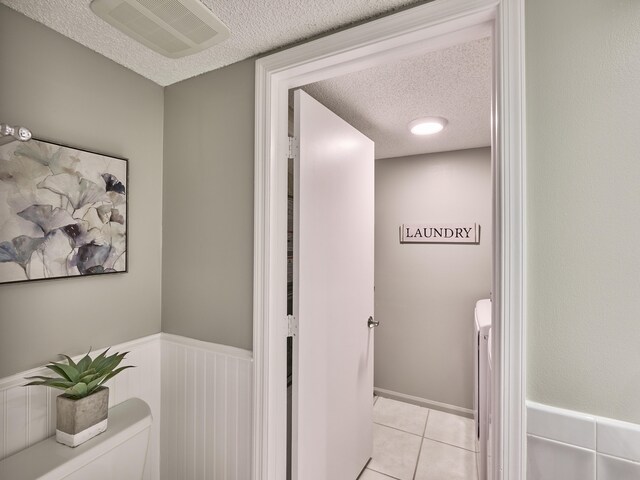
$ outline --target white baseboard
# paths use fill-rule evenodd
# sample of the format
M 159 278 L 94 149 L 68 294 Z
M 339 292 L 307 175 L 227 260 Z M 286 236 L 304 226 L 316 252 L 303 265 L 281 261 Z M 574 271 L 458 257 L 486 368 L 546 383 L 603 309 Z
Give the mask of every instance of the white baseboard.
M 472 409 L 457 406 L 431 400 L 411 395 L 401 393 L 385 389 L 374 387 L 374 393 L 381 397 L 393 399 L 435 410 L 451 413 L 469 418 L 473 418 L 474 413 Z

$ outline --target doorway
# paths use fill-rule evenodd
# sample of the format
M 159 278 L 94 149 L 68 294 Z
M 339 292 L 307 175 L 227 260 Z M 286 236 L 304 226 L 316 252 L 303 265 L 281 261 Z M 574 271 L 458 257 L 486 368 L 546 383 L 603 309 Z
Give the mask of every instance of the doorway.
M 447 468 L 446 463 L 458 465 L 448 473 L 449 478 L 475 479 L 475 471 L 486 472 L 486 448 L 474 442 L 474 309 L 477 301 L 490 297 L 492 244 L 491 127 L 492 39 L 486 37 L 299 87 L 327 110 L 375 143 L 375 211 L 375 253 L 369 261 L 375 264 L 375 320 L 382 325 L 370 331 L 371 349 L 375 354 L 375 404 L 361 429 L 373 438 L 373 449 L 355 464 L 357 473 L 371 457 L 366 475 L 386 474 L 394 478 L 413 480 Z M 367 245 L 365 228 L 357 221 L 368 213 L 368 208 L 339 228 L 322 228 L 306 241 L 320 241 L 326 248 L 313 253 L 320 263 L 309 279 L 312 283 L 349 246 L 351 237 L 357 237 L 355 249 L 336 265 L 339 275 L 330 284 L 349 291 L 352 302 L 357 298 L 354 283 L 343 278 Z M 294 145 L 309 143 L 309 136 L 323 138 L 321 161 L 335 167 L 358 160 L 351 142 L 324 133 L 320 121 L 313 117 L 309 129 L 297 132 Z M 340 357 L 341 342 L 320 347 L 321 332 L 310 332 L 309 321 L 323 309 L 323 303 L 299 316 L 300 324 L 295 339 L 296 353 L 307 345 L 307 362 L 322 358 L 322 373 L 331 367 L 323 352 L 330 351 L 330 357 Z M 328 418 L 319 429 L 306 425 L 307 438 L 298 438 L 301 450 L 313 445 L 311 458 L 303 457 L 297 468 L 319 459 L 318 451 L 325 451 L 324 463 L 339 464 L 338 456 L 345 455 L 358 438 L 342 431 L 338 436 L 346 441 L 337 454 L 317 442 L 332 419 Z M 305 210 L 305 219 L 318 226 L 324 213 L 340 216 L 356 194 L 368 175 L 360 173 L 335 211 L 331 209 L 339 182 L 332 181 L 329 196 L 314 198 L 318 209 Z M 304 364 L 301 375 L 313 376 L 314 387 L 342 399 L 337 403 L 346 411 L 354 393 L 345 398 L 346 387 L 336 388 L 344 369 L 331 373 L 329 386 L 323 386 L 324 379 Z M 432 135 L 414 135 L 409 129 L 412 120 L 436 113 L 448 123 L 442 131 Z M 328 287 L 321 287 L 322 301 L 332 305 L 316 319 L 325 325 L 347 308 L 339 306 L 340 298 L 329 299 Z M 355 319 L 355 335 L 368 333 L 364 320 L 371 310 Z M 352 318 L 346 317 L 329 330 L 343 336 Z M 323 465 L 315 465 L 302 478 L 330 478 L 321 472 Z M 312 158 L 292 149 L 301 171 Z M 369 391 L 357 412 L 369 409 L 374 386 L 366 384 Z M 399 234 L 402 224 L 430 223 L 412 228 L 406 237 Z M 315 168 L 310 189 L 317 193 L 320 170 Z M 331 478 L 357 478 L 354 469 Z M 327 254 L 326 246 L 337 241 L 337 251 Z M 332 159 L 338 149 L 344 150 L 346 159 Z M 304 187 L 303 173 L 291 174 Z M 321 408 L 314 408 L 314 420 L 322 417 Z M 448 222 L 447 228 L 434 226 L 437 221 Z M 296 295 L 305 290 L 304 282 L 296 290 Z M 291 236 L 297 238 L 291 219 Z M 314 269 L 307 257 L 306 268 Z M 489 427 L 482 427 L 482 439 Z M 480 461 L 476 468 L 476 447 Z M 313 344 L 304 343 L 312 335 Z M 293 97 L 289 108 L 294 111 Z
M 499 366 L 494 417 L 497 421 L 495 443 L 498 454 L 494 478 L 522 479 L 524 444 L 523 438 L 522 307 L 522 146 L 522 58 L 519 54 L 522 38 L 519 28 L 522 12 L 519 2 L 461 1 L 436 1 L 257 61 L 256 140 L 256 228 L 254 344 L 255 376 L 254 407 L 254 479 L 276 479 L 284 477 L 286 465 L 286 284 L 287 92 L 290 88 L 385 62 L 401 54 L 405 56 L 439 48 L 451 41 L 459 42 L 461 37 L 473 38 L 480 31 L 493 31 L 496 39 L 496 68 L 494 75 L 493 136 L 492 141 L 496 167 L 494 174 L 495 189 L 496 247 L 494 267 L 494 322 L 497 328 L 494 359 Z

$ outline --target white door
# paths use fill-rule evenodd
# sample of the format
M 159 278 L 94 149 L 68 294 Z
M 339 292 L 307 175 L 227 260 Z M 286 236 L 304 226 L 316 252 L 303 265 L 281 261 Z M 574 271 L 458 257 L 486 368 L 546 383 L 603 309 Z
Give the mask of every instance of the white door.
M 373 329 L 368 328 L 368 318 L 373 315 L 374 303 L 374 143 L 369 139 L 305 93 L 299 90 L 295 94 L 294 134 L 296 143 L 294 211 L 294 314 L 298 321 L 298 333 L 294 343 L 292 473 L 293 480 L 355 480 L 372 455 Z

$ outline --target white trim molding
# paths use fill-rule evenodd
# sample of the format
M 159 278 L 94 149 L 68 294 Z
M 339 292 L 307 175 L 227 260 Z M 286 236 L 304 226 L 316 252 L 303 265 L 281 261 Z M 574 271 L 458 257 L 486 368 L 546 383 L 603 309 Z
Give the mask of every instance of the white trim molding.
M 231 346 L 213 343 L 173 334 L 163 333 L 162 332 L 161 337 L 164 345 L 169 344 L 174 344 L 184 346 L 196 350 L 203 350 L 209 352 L 216 353 L 245 360 L 253 360 L 253 355 L 252 351 L 247 350 Z
M 437 0 L 261 58 L 256 62 L 255 133 L 254 284 L 254 410 L 252 479 L 257 480 L 280 480 L 286 476 L 286 299 L 287 163 L 288 89 L 364 69 L 398 58 L 404 58 L 492 34 L 495 46 L 493 134 L 495 218 L 494 293 L 494 357 L 497 372 L 494 384 L 496 434 L 493 449 L 499 453 L 493 480 L 520 480 L 525 478 L 525 421 L 524 240 L 525 111 L 524 104 L 524 0 Z
M 495 53 L 493 138 L 494 180 L 497 186 L 494 190 L 494 281 L 493 338 L 499 340 L 497 350 L 494 342 L 494 374 L 493 397 L 499 399 L 493 406 L 494 431 L 498 432 L 493 441 L 492 451 L 497 452 L 495 479 L 513 480 L 526 479 L 526 337 L 525 302 L 526 204 L 526 145 L 524 0 L 502 0 L 499 5 L 494 38 Z

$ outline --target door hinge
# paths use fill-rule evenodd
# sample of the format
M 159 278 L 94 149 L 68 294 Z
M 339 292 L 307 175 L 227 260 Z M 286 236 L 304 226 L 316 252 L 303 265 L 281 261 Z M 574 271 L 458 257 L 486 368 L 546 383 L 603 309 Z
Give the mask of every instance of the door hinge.
M 295 158 L 294 153 L 295 145 L 294 141 L 294 137 L 290 136 L 288 138 L 288 159 L 293 159 Z
M 287 332 L 287 337 L 293 337 L 297 336 L 298 330 L 298 323 L 296 317 L 292 315 L 287 315 L 287 323 L 288 327 Z

